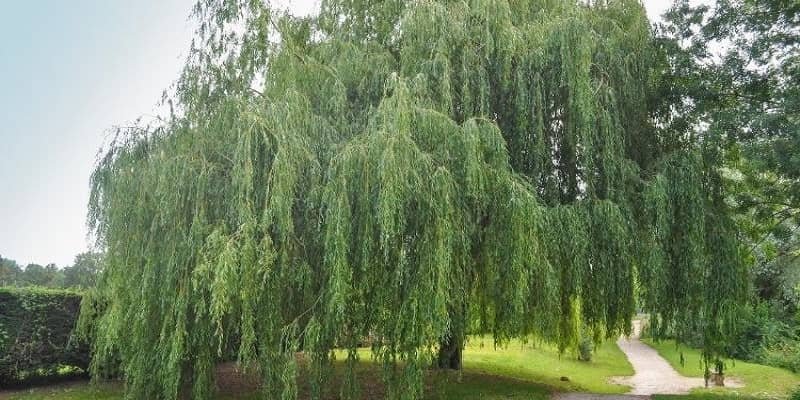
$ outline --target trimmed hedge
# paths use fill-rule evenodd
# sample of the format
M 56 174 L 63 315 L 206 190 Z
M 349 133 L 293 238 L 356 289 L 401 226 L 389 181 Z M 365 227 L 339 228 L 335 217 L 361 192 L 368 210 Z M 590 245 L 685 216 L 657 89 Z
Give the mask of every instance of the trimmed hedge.
M 90 359 L 89 348 L 85 342 L 76 339 L 73 333 L 80 310 L 82 295 L 73 291 L 36 288 L 0 288 L 0 387 L 12 386 L 37 381 L 63 378 L 65 372 L 83 374 L 87 371 Z

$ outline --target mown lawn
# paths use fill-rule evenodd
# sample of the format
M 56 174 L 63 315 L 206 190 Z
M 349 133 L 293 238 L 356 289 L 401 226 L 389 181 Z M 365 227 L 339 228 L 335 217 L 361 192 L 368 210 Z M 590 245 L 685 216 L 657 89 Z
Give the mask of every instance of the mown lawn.
M 0 399 L 7 399 L 44 400 L 48 399 L 57 400 L 87 400 L 91 399 L 104 400 L 119 400 L 123 398 L 120 385 L 105 384 L 91 385 L 84 382 L 69 382 L 46 387 L 39 387 L 22 391 L 16 391 L 3 394 L 0 391 Z
M 491 339 L 472 338 L 465 351 L 464 364 L 465 370 L 512 377 L 539 382 L 562 391 L 574 391 L 615 394 L 627 392 L 630 387 L 608 383 L 611 377 L 633 375 L 633 368 L 615 342 L 606 342 L 596 349 L 591 362 L 581 362 L 571 353 L 560 355 L 556 349 L 547 345 L 532 345 L 514 341 L 504 348 L 495 350 Z M 565 377 L 570 381 L 562 381 L 560 377 Z
M 426 392 L 426 398 L 432 400 L 495 400 L 508 399 L 531 400 L 545 400 L 549 398 L 550 390 L 541 384 L 494 376 L 465 374 L 461 377 L 451 376 L 437 379 L 440 385 Z M 122 387 L 118 384 L 105 384 L 91 385 L 87 383 L 73 383 L 44 388 L 38 388 L 7 395 L 0 394 L 0 399 L 21 400 L 123 400 Z M 249 400 L 258 398 L 257 393 L 241 394 L 223 394 L 216 396 L 217 400 L 232 400 L 236 399 Z M 377 398 L 370 393 L 363 393 L 362 399 L 372 399 Z M 329 398 L 338 398 L 336 395 Z M 301 395 L 300 398 L 308 398 Z
M 588 391 L 602 393 L 624 393 L 628 387 L 608 383 L 609 377 L 631 375 L 633 369 L 615 343 L 608 342 L 600 347 L 590 362 L 579 362 L 571 352 L 560 356 L 554 348 L 544 345 L 536 346 L 515 341 L 503 348 L 495 349 L 491 339 L 474 338 L 469 342 L 464 355 L 464 373 L 431 373 L 427 381 L 426 399 L 435 400 L 490 400 L 515 399 L 546 400 L 552 391 Z M 118 400 L 122 398 L 122 385 L 103 384 L 92 386 L 86 383 L 70 383 L 6 394 L 3 398 L 11 400 Z M 380 390 L 378 367 L 369 360 L 369 352 L 365 350 L 359 370 L 364 389 L 363 398 L 374 398 Z M 240 394 L 223 393 L 218 396 L 219 400 L 256 398 L 254 394 Z
M 738 393 L 713 392 L 715 391 L 702 390 L 704 391 L 699 391 L 685 395 L 656 395 L 652 396 L 652 400 L 763 400 L 763 398 L 756 397 Z
M 697 400 L 725 400 L 733 397 L 784 398 L 793 390 L 800 385 L 800 376 L 789 371 L 778 368 L 736 360 L 728 360 L 725 365 L 726 369 L 726 377 L 733 378 L 741 382 L 745 386 L 740 388 L 725 388 L 701 389 L 689 396 L 682 396 Z M 663 341 L 656 343 L 649 339 L 642 340 L 657 350 L 677 371 L 686 376 L 697 377 L 702 377 L 704 372 L 699 351 L 685 346 L 678 347 L 674 341 Z M 680 364 L 680 355 L 682 351 L 685 360 L 684 365 Z

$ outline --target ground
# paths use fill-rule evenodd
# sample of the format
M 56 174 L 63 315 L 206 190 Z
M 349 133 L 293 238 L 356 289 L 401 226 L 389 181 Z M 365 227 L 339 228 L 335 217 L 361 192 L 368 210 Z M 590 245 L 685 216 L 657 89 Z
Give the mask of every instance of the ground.
M 742 387 L 706 389 L 693 391 L 697 400 L 712 399 L 717 399 L 727 395 L 739 395 L 763 398 L 781 398 L 794 389 L 800 387 L 800 377 L 792 372 L 778 368 L 736 360 L 726 360 L 725 365 L 726 382 L 730 379 L 737 381 Z M 648 345 L 652 347 L 678 371 L 684 376 L 693 377 L 702 377 L 704 370 L 702 365 L 700 352 L 685 346 L 679 346 L 673 341 L 664 341 L 655 343 L 650 340 L 644 340 Z M 684 357 L 684 364 L 680 362 L 681 352 Z
M 540 383 L 559 391 L 576 391 L 602 393 L 625 393 L 629 387 L 611 382 L 611 377 L 633 375 L 633 368 L 617 345 L 612 342 L 604 343 L 597 348 L 590 362 L 580 362 L 572 352 L 561 355 L 552 347 L 545 345 L 523 344 L 516 341 L 501 349 L 495 349 L 490 339 L 473 338 L 466 348 L 464 358 L 464 367 L 466 371 L 472 371 L 492 375 L 507 376 Z M 562 378 L 569 379 L 565 382 Z
M 633 376 L 623 377 L 612 379 L 616 382 L 627 385 L 631 387 L 629 394 L 636 395 L 669 394 L 687 394 L 693 389 L 705 386 L 705 379 L 681 375 L 651 347 L 643 343 L 639 338 L 641 331 L 641 323 L 637 319 L 634 323 L 634 330 L 631 338 L 621 338 L 616 342 L 632 364 L 636 372 Z
M 622 395 L 630 390 L 635 393 L 692 392 L 681 395 L 654 395 L 652 400 L 727 400 L 744 397 L 767 398 L 784 398 L 789 391 L 800 384 L 800 377 L 785 370 L 737 361 L 728 365 L 728 374 L 743 383 L 745 387 L 717 389 L 690 388 L 703 385 L 698 351 L 686 348 L 678 349 L 672 341 L 654 344 L 634 338 L 606 343 L 598 348 L 591 362 L 579 362 L 573 353 L 560 354 L 551 346 L 513 341 L 505 346 L 496 349 L 491 338 L 472 338 L 464 352 L 464 373 L 430 371 L 426 380 L 426 398 L 430 400 L 499 400 L 503 399 L 538 400 L 643 400 L 649 396 Z M 122 399 L 122 387 L 118 384 L 90 385 L 84 382 L 73 382 L 42 388 L 11 392 L 0 392 L 0 400 L 117 400 Z M 379 368 L 369 361 L 368 351 L 364 351 L 358 370 L 364 399 L 382 398 L 382 387 L 379 376 Z M 232 364 L 222 367 L 226 382 L 222 383 L 218 400 L 256 398 L 250 384 L 237 378 Z M 301 383 L 301 399 L 307 398 L 307 392 Z M 679 362 L 681 350 L 687 362 L 682 366 Z M 335 391 L 330 397 L 337 398 Z
M 551 346 L 513 341 L 502 347 L 496 349 L 491 338 L 474 337 L 469 342 L 464 355 L 464 370 L 462 374 L 432 372 L 428 378 L 426 397 L 431 400 L 480 399 L 484 400 L 517 399 L 545 400 L 555 391 L 593 391 L 605 393 L 623 393 L 629 388 L 608 382 L 612 376 L 629 375 L 634 371 L 625 356 L 613 342 L 599 346 L 591 362 L 580 362 L 572 352 L 561 354 Z M 89 399 L 112 400 L 122 399 L 120 386 L 108 384 L 93 386 L 80 382 L 24 391 L 0 393 L 0 399 L 17 400 L 85 400 Z M 380 398 L 381 387 L 378 368 L 369 361 L 369 352 L 365 350 L 362 354 L 363 361 L 359 366 L 359 376 L 362 383 L 363 398 Z M 220 400 L 254 397 L 252 391 L 242 390 L 235 387 L 247 387 L 248 383 L 226 378 Z M 235 376 L 226 365 L 222 372 L 228 376 Z M 301 388 L 301 397 L 305 397 Z

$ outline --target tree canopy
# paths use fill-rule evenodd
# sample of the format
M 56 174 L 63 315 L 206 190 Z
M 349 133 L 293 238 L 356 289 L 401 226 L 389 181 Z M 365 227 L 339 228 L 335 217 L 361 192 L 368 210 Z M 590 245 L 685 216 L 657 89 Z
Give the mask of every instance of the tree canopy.
M 44 266 L 34 263 L 27 264 L 24 268 L 14 260 L 0 257 L 0 286 L 18 287 L 33 286 L 38 286 L 52 288 L 69 288 L 86 289 L 94 287 L 96 279 L 102 268 L 102 254 L 88 251 L 77 254 L 73 265 L 60 268 L 51 263 Z
M 743 226 L 753 242 L 783 240 L 791 236 L 800 220 L 800 160 L 796 156 L 800 143 L 798 113 L 800 109 L 797 83 L 800 79 L 800 33 L 797 28 L 800 23 L 800 5 L 790 1 L 768 0 L 755 3 L 738 0 L 717 1 L 713 9 L 703 5 L 693 7 L 686 1 L 677 1 L 658 30 L 658 39 L 669 55 L 673 69 L 667 77 L 672 94 L 682 98 L 681 121 L 686 125 L 694 125 L 700 134 L 718 137 L 726 151 L 726 177 L 730 182 L 731 199 L 738 211 L 752 212 L 744 222 L 751 226 Z
M 671 97 L 680 117 L 672 121 L 677 130 L 690 128 L 696 135 L 714 139 L 718 144 L 727 204 L 731 205 L 753 266 L 751 270 L 754 286 L 752 310 L 742 315 L 742 333 L 730 352 L 738 358 L 754 360 L 797 370 L 798 339 L 796 314 L 800 303 L 800 278 L 800 170 L 800 119 L 800 98 L 798 90 L 800 79 L 800 5 L 795 1 L 767 0 L 755 2 L 740 0 L 717 0 L 711 6 L 679 0 L 664 17 L 656 32 L 657 45 L 662 48 L 670 66 L 660 89 L 665 97 Z
M 168 102 L 172 113 L 156 123 L 121 129 L 94 171 L 89 218 L 105 251 L 105 269 L 97 294 L 107 302 L 95 328 L 94 363 L 121 360 L 129 399 L 175 399 L 183 392 L 204 400 L 212 393 L 214 363 L 231 355 L 262 374 L 265 398 L 295 398 L 298 350 L 308 355 L 315 396 L 324 388 L 335 349 L 345 349 L 349 370 L 341 392 L 348 397 L 358 392 L 356 347 L 370 336 L 373 355 L 383 364 L 388 398 L 420 399 L 423 373 L 441 348 L 462 346 L 467 334 L 491 333 L 498 345 L 515 336 L 555 342 L 563 350 L 577 345 L 581 331 L 599 340 L 628 332 L 637 306 L 651 313 L 654 331 L 703 336 L 709 359 L 730 326 L 731 314 L 746 292 L 746 277 L 736 232 L 721 190 L 718 143 L 676 128 L 674 105 L 659 93 L 670 65 L 654 43 L 644 10 L 637 0 L 584 2 L 493 0 L 449 1 L 323 0 L 318 16 L 296 18 L 259 1 L 199 1 L 194 10 L 200 24 L 191 54 Z

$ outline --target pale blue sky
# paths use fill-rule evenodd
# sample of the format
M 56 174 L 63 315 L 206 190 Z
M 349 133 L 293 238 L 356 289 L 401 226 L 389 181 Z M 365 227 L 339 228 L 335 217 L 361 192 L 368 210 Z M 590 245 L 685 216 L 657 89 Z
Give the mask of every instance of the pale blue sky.
M 109 128 L 152 112 L 162 92 L 177 76 L 191 36 L 188 14 L 193 0 L 148 1 L 92 0 L 13 1 L 0 1 L 0 157 L 0 255 L 20 262 L 55 263 L 61 266 L 71 263 L 75 254 L 87 248 L 85 214 L 89 188 L 88 181 L 97 152 Z
M 70 265 L 75 255 L 88 247 L 85 219 L 90 176 L 98 150 L 111 126 L 125 124 L 143 115 L 153 114 L 161 94 L 177 77 L 192 36 L 192 25 L 188 17 L 194 0 L 72 0 L 26 1 L 0 0 L 0 255 L 23 264 L 34 262 L 42 264 L 53 262 L 61 266 Z M 651 16 L 660 14 L 670 2 L 666 0 L 646 0 L 646 5 Z M 318 3 L 314 0 L 286 1 L 296 11 L 306 13 Z

